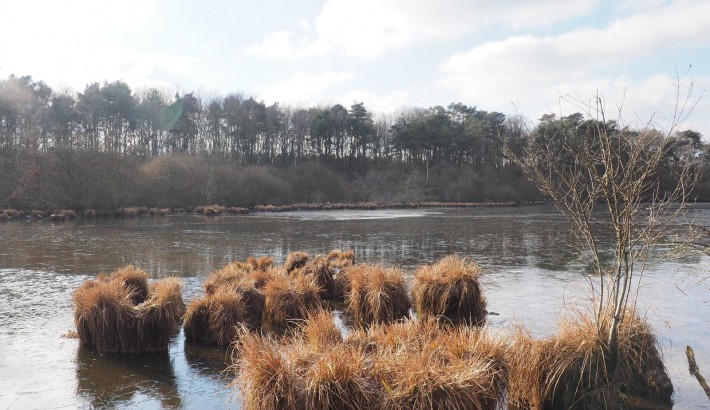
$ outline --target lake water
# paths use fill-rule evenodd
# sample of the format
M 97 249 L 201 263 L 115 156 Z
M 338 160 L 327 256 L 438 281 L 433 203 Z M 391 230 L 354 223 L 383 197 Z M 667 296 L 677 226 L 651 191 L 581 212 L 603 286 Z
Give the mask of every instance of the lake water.
M 138 408 L 238 408 L 238 398 L 227 386 L 230 375 L 223 372 L 229 362 L 228 353 L 220 349 L 186 345 L 181 333 L 171 344 L 169 353 L 135 357 L 110 357 L 80 348 L 77 339 L 61 337 L 73 328 L 72 292 L 86 279 L 132 263 L 157 278 L 174 275 L 183 277 L 185 303 L 201 293 L 202 280 L 212 271 L 232 261 L 250 256 L 270 255 L 280 264 L 291 251 L 301 250 L 313 255 L 336 248 L 356 250 L 357 261 L 398 265 L 410 274 L 416 266 L 454 252 L 474 259 L 483 269 L 482 284 L 490 311 L 498 313 L 488 317 L 495 328 L 521 321 L 540 335 L 552 333 L 557 315 L 565 308 L 583 305 L 588 289 L 583 255 L 568 245 L 574 240 L 563 217 L 551 206 L 528 207 L 365 211 L 295 212 L 209 218 L 187 215 L 133 219 L 84 221 L 57 223 L 45 221 L 0 223 L 0 409 L 101 407 Z M 654 260 L 646 272 L 639 302 L 658 333 L 666 363 L 675 388 L 675 408 L 707 408 L 710 404 L 696 380 L 688 372 L 684 349 L 691 344 L 702 372 L 710 378 L 710 279 L 706 279 L 710 258 L 696 255 L 680 261 Z M 710 207 L 693 210 L 695 221 L 710 226 Z

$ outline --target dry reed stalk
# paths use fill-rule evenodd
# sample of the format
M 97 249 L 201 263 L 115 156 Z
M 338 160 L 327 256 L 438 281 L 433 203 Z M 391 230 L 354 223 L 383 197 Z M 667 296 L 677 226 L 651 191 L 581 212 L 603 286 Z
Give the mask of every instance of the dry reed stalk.
M 476 264 L 456 255 L 450 255 L 431 265 L 423 265 L 416 270 L 412 290 L 412 297 L 417 313 L 423 316 L 433 316 L 454 323 L 464 323 L 474 325 L 484 325 L 486 318 L 486 301 L 479 284 L 480 268 Z
M 309 313 L 321 307 L 320 290 L 315 281 L 312 277 L 298 273 L 291 277 L 275 276 L 268 281 L 264 287 L 264 293 L 266 298 L 264 312 L 264 322 L 275 330 L 282 329 L 302 321 L 307 318 Z
M 139 353 L 166 350 L 170 339 L 176 332 L 185 309 L 181 295 L 181 281 L 176 278 L 167 278 L 153 284 L 148 289 L 146 297 L 138 297 L 138 293 L 148 285 L 140 281 L 148 275 L 130 266 L 108 275 L 100 275 L 98 280 L 88 280 L 74 292 L 75 311 L 74 316 L 78 334 L 82 345 L 96 348 L 100 353 Z
M 387 268 L 376 265 L 356 265 L 351 268 L 347 269 L 346 276 L 349 280 L 349 290 L 345 296 L 347 313 L 351 314 L 356 324 L 361 325 L 383 322 L 388 323 L 407 317 L 409 313 L 410 303 L 407 294 L 404 276 L 401 270 L 394 268 Z

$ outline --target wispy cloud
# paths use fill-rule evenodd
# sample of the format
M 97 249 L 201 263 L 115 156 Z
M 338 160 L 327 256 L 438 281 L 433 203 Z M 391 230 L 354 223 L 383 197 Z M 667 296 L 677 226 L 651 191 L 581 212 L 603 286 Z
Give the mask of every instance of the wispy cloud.
M 333 54 L 368 59 L 379 57 L 389 50 L 412 47 L 425 42 L 447 41 L 500 24 L 516 29 L 547 26 L 566 19 L 584 14 L 593 8 L 598 2 L 594 0 L 583 0 L 571 2 L 563 0 L 555 0 L 533 3 L 521 0 L 500 2 L 457 0 L 445 0 L 434 2 L 419 0 L 363 0 L 356 2 L 345 0 L 327 0 L 320 13 L 313 21 L 314 32 L 310 31 L 311 24 L 301 19 L 302 33 L 281 30 L 272 33 L 262 42 L 245 48 L 249 54 L 270 58 L 291 59 L 317 55 Z
M 639 75 L 620 68 L 626 65 L 638 65 L 654 54 L 682 48 L 689 50 L 710 46 L 710 28 L 704 16 L 710 15 L 710 2 L 678 2 L 659 8 L 653 8 L 616 21 L 603 28 L 583 28 L 555 36 L 521 35 L 477 46 L 469 50 L 453 54 L 443 63 L 437 85 L 458 95 L 462 100 L 479 102 L 500 110 L 514 102 L 521 111 L 536 116 L 544 111 L 557 109 L 555 103 L 562 94 L 594 95 L 596 91 L 605 92 L 611 100 L 620 102 L 626 98 L 626 106 L 642 117 L 649 117 L 654 109 L 662 111 L 668 108 L 664 102 L 672 102 L 675 96 L 670 75 L 677 64 L 682 71 L 693 61 L 669 61 L 664 75 L 654 74 Z
M 259 97 L 270 103 L 277 102 L 300 103 L 307 103 L 315 101 L 324 100 L 322 92 L 335 85 L 348 81 L 354 77 L 353 72 L 325 72 L 310 74 L 300 70 L 287 80 L 269 84 L 260 85 L 255 88 Z

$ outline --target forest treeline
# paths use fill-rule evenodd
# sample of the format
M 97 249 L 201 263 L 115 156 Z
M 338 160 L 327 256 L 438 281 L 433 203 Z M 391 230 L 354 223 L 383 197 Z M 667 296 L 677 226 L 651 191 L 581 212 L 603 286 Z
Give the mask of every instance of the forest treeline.
M 82 92 L 57 91 L 29 76 L 0 79 L 0 207 L 27 209 L 69 208 L 78 210 L 130 206 L 183 207 L 214 203 L 232 206 L 305 202 L 415 201 L 523 201 L 544 199 L 507 159 L 501 146 L 501 136 L 520 150 L 527 138 L 569 138 L 590 128 L 589 120 L 578 114 L 558 118 L 553 115 L 544 116 L 536 127 L 528 130 L 520 120 L 455 102 L 446 107 L 410 108 L 392 116 L 375 115 L 362 104 L 301 107 L 265 103 L 238 94 L 203 99 L 194 93 L 169 94 L 156 88 L 134 90 L 121 81 L 88 84 Z M 666 166 L 672 167 L 674 152 L 693 150 L 695 157 L 705 160 L 708 147 L 697 132 L 688 130 L 675 134 Z M 708 178 L 702 178 L 694 197 L 701 200 L 710 199 Z

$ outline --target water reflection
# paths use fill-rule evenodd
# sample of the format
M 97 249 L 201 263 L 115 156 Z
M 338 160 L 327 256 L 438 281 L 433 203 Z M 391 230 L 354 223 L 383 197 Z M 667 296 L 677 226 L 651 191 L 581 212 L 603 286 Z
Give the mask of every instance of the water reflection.
M 229 369 L 231 362 L 231 354 L 230 350 L 219 347 L 199 345 L 200 344 L 185 343 L 184 348 L 186 362 L 191 368 L 200 374 L 218 381 L 230 381 L 234 376 Z
M 161 407 L 166 408 L 181 408 L 183 404 L 178 389 L 178 385 L 169 352 L 130 356 L 120 356 L 102 355 L 91 349 L 79 347 L 77 351 L 76 362 L 77 393 L 94 407 L 100 408 L 109 407 L 135 407 L 147 399 L 160 401 Z

